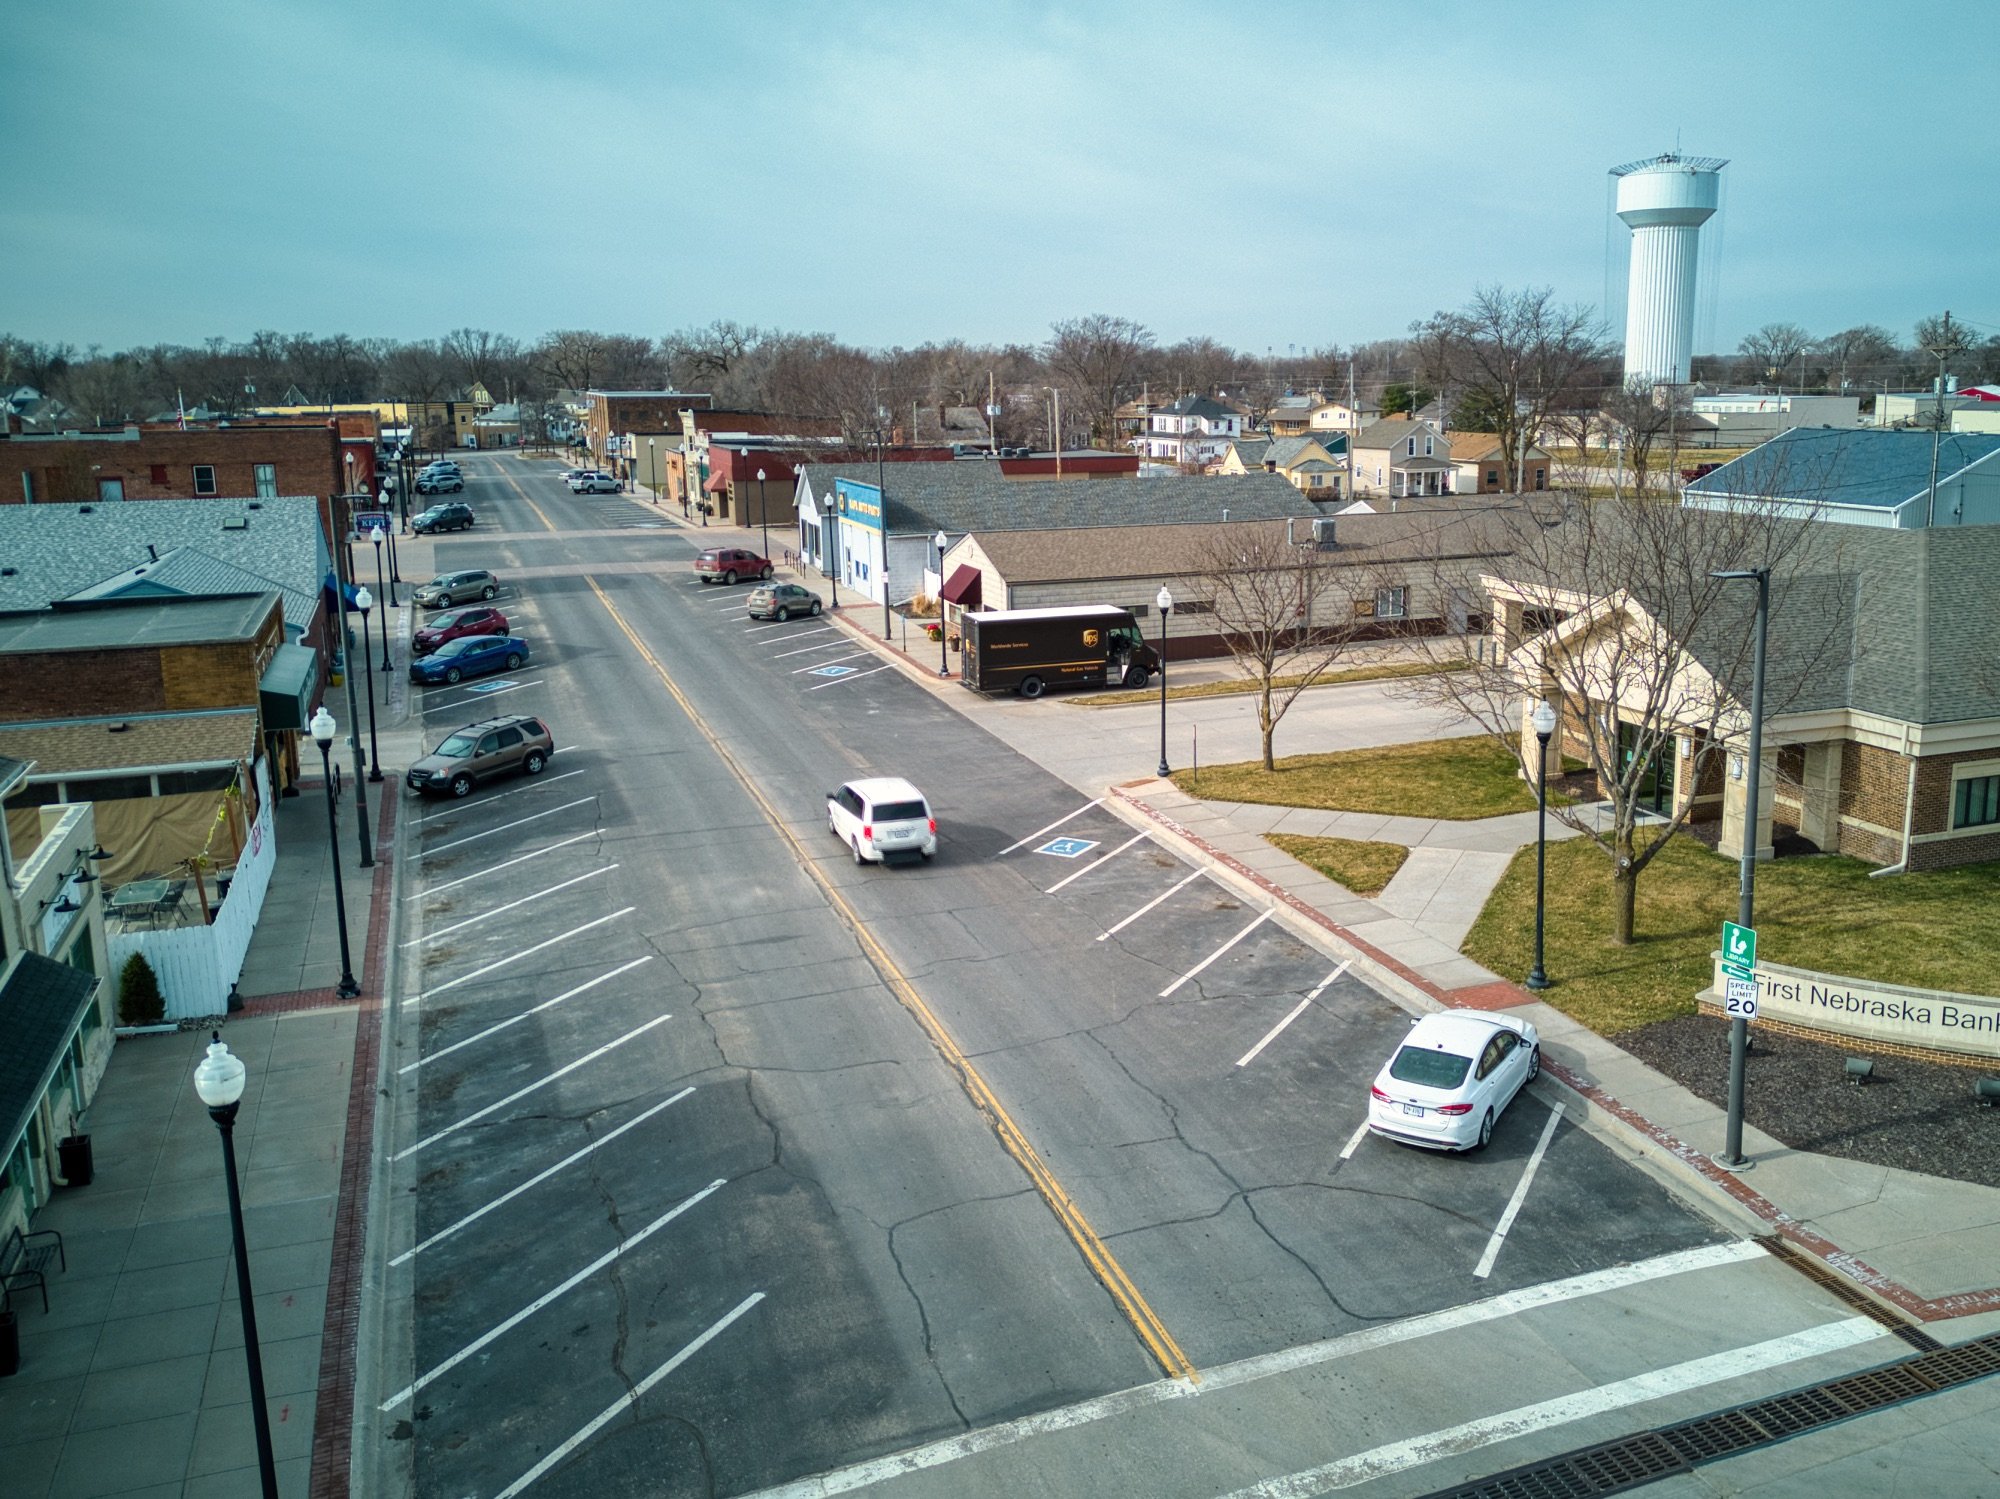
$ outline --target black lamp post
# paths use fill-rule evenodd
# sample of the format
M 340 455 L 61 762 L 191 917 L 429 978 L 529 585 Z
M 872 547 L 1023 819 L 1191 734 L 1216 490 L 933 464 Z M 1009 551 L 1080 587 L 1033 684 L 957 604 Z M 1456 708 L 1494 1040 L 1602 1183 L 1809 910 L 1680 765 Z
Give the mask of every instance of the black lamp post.
M 233 1143 L 233 1128 L 245 1082 L 245 1068 L 221 1040 L 217 1030 L 194 1077 L 195 1090 L 220 1131 L 224 1157 L 250 1396 L 262 1489 L 265 1499 L 279 1499 L 268 1413 Z
M 1711 572 L 1711 578 L 1726 581 L 1755 581 L 1757 588 L 1752 686 L 1746 772 L 1746 800 L 1740 870 L 1738 926 L 1754 928 L 1754 894 L 1756 855 L 1760 829 L 1760 784 L 1770 572 L 1769 567 Z M 1742 1150 L 1746 1059 L 1748 1050 L 1747 1018 L 1739 1014 L 1731 1019 L 1729 1084 L 1725 1147 L 1717 1163 L 1734 1170 L 1750 1165 Z
M 949 538 L 941 528 L 932 539 L 938 550 L 939 604 L 940 678 L 946 678 L 950 675 L 946 642 L 946 617 L 943 596 L 944 584 L 943 557 Z
M 1160 757 L 1157 773 L 1162 779 L 1170 775 L 1166 746 L 1167 722 L 1167 687 L 1166 654 L 1167 623 L 1174 601 L 1168 588 L 1163 584 L 1154 600 L 1161 616 L 1159 660 L 1160 672 Z
M 1546 831 L 1546 773 L 1549 741 L 1557 725 L 1557 716 L 1550 703 L 1539 702 L 1531 717 L 1531 724 L 1539 745 L 1537 772 L 1537 806 L 1538 810 L 1535 943 L 1533 967 L 1525 982 L 1526 988 L 1536 991 L 1546 990 L 1552 985 L 1544 969 L 1544 910 Z
M 651 501 L 656 507 L 659 503 L 660 490 L 658 479 L 656 440 L 653 436 L 648 436 L 649 480 L 652 491 Z
M 396 607 L 395 584 L 401 582 L 397 552 L 396 529 L 390 528 L 388 536 L 389 571 L 390 585 L 388 603 L 390 608 Z M 386 487 L 379 495 L 379 504 L 385 514 L 394 514 L 395 508 Z
M 375 601 L 372 595 L 363 587 L 356 591 L 355 606 L 363 615 L 363 657 L 367 665 L 367 690 L 371 744 L 368 780 L 379 783 L 383 779 L 379 764 L 379 743 L 376 727 L 376 711 L 372 677 L 373 672 L 372 653 L 369 642 L 369 616 Z
M 768 561 L 770 553 L 768 523 L 768 512 L 766 506 L 766 470 L 759 468 L 756 474 L 759 490 L 760 524 L 762 528 L 763 542 L 762 556 Z
M 378 593 L 385 596 L 389 593 L 384 580 L 383 565 L 383 529 L 378 526 L 371 529 L 370 533 L 374 548 L 378 575 Z M 386 673 L 393 669 L 389 654 L 385 620 L 385 626 L 383 635 L 384 658 L 380 667 Z M 364 616 L 364 638 L 366 621 Z
M 344 892 L 339 865 L 337 815 L 330 764 L 330 749 L 337 729 L 333 717 L 322 704 L 310 722 L 310 732 L 321 754 L 330 828 L 330 850 L 333 860 L 334 886 L 342 970 L 337 989 L 338 996 L 344 999 L 357 997 L 361 989 L 352 974 L 344 904 Z

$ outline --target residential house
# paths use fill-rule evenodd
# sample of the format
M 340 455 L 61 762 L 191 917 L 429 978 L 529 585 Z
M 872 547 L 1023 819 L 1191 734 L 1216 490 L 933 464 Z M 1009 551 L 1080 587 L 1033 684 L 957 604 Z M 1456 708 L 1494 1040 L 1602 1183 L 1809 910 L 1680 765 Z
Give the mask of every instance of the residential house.
M 1992 665 L 2000 656 L 2000 616 L 1990 606 L 1993 578 L 2000 575 L 2000 525 L 1971 525 L 1918 529 L 1858 525 L 1840 535 L 1821 570 L 1772 582 L 1758 807 L 1750 807 L 1746 773 L 1754 589 L 1742 586 L 1704 616 L 1695 637 L 1677 642 L 1678 675 L 1668 682 L 1631 664 L 1663 659 L 1658 604 L 1624 589 L 1571 594 L 1560 577 L 1534 580 L 1497 570 L 1483 581 L 1491 604 L 1491 647 L 1521 681 L 1525 709 L 1585 677 L 1619 683 L 1600 700 L 1567 703 L 1551 751 L 1580 755 L 1593 718 L 1600 732 L 1626 736 L 1625 714 L 1656 715 L 1659 703 L 1696 705 L 1657 778 L 1659 811 L 1719 822 L 1722 852 L 1771 858 L 1782 830 L 1812 847 L 1914 872 L 2000 858 L 2000 689 Z M 1620 662 L 1617 674 L 1592 663 Z
M 1199 395 L 1185 395 L 1174 402 L 1151 413 L 1147 431 L 1137 442 L 1144 456 L 1196 469 L 1220 459 L 1230 442 L 1244 434 L 1243 413 L 1220 401 Z
M 1449 452 L 1455 471 L 1449 492 L 1459 494 L 1487 494 L 1511 492 L 1515 487 L 1509 485 L 1507 456 L 1496 433 L 1452 433 Z M 1520 493 L 1548 490 L 1552 463 L 1545 449 L 1530 443 L 1520 455 Z
M 1305 436 L 1312 430 L 1312 415 L 1322 402 L 1318 393 L 1298 394 L 1288 392 L 1276 400 L 1266 414 L 1265 429 L 1274 438 Z
M 1231 445 L 1214 471 L 1218 476 L 1263 471 L 1280 474 L 1311 499 L 1328 501 L 1339 500 L 1347 493 L 1346 434 L 1328 433 L 1317 436 L 1238 440 Z
M 1379 402 L 1360 398 L 1346 401 L 1336 400 L 1322 402 L 1314 407 L 1310 415 L 1310 429 L 1315 432 L 1331 431 L 1357 433 L 1382 418 Z
M 1390 497 L 1433 496 L 1451 493 L 1456 472 L 1449 439 L 1440 425 L 1432 421 L 1394 418 L 1377 421 L 1351 438 L 1351 485 L 1353 494 Z
M 91 806 L 84 804 L 42 807 L 35 814 L 33 847 L 16 851 L 0 822 L 0 1014 L 6 1018 L 5 1065 L 0 1067 L 0 1237 L 31 1226 L 32 1216 L 64 1179 L 63 1144 L 76 1130 L 98 1086 L 113 1047 L 113 992 L 104 924 L 104 903 L 94 876 L 97 837 Z M 0 755 L 0 799 L 10 797 L 35 767 Z
M 2000 435 L 1947 433 L 1934 442 L 1930 432 L 1907 430 L 1794 428 L 1685 485 L 1682 504 L 1703 509 L 1753 508 L 1853 525 L 1904 529 L 2000 524 Z M 1935 453 L 1935 501 L 1931 483 Z

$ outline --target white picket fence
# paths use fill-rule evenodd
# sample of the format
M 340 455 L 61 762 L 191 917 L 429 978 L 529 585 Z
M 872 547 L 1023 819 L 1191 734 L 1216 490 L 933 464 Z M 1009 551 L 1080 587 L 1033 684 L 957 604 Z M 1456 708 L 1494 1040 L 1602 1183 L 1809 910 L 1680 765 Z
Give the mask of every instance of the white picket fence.
M 227 893 L 211 924 L 155 931 L 128 931 L 108 935 L 107 946 L 114 976 L 133 952 L 143 953 L 159 981 L 168 1021 L 225 1014 L 228 994 L 239 975 L 272 874 L 276 855 L 271 799 L 262 761 L 258 763 L 260 809 Z

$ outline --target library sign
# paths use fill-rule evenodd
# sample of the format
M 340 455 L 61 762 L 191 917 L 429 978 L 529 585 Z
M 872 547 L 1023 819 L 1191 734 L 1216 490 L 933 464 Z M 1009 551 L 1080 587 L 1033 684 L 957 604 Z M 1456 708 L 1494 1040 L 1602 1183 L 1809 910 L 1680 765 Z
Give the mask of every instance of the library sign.
M 1910 988 L 1816 973 L 1766 962 L 1757 964 L 1754 972 L 1759 1017 L 1835 1034 L 1982 1057 L 2000 1058 L 2000 999 Z M 1714 988 L 1704 999 L 1718 1005 L 1726 983 L 1721 953 L 1715 955 Z

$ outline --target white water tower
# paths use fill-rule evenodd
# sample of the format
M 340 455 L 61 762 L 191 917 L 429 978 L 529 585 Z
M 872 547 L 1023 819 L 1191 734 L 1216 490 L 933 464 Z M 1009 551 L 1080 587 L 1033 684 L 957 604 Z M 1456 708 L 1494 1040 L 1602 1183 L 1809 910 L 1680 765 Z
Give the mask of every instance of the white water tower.
M 1624 352 L 1626 384 L 1688 383 L 1692 350 L 1699 230 L 1719 206 L 1719 173 L 1727 161 L 1668 154 L 1615 167 L 1617 216 L 1632 230 Z

